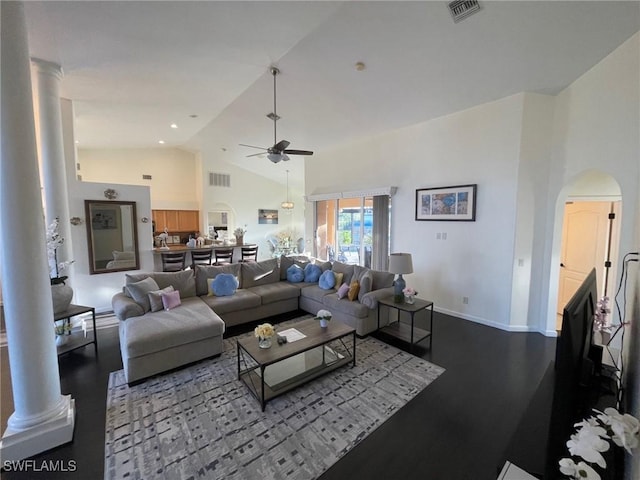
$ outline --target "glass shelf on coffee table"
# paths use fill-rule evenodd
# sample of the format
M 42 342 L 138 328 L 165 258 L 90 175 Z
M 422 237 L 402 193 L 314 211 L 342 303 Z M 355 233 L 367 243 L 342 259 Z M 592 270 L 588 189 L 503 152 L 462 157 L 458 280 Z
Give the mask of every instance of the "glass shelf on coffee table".
M 243 381 L 259 402 L 263 412 L 268 401 L 305 383 L 351 362 L 355 367 L 356 357 L 356 330 L 336 320 L 330 321 L 326 328 L 321 328 L 318 320 L 310 319 L 291 325 L 305 337 L 280 345 L 274 339 L 270 348 L 265 349 L 258 347 L 258 339 L 252 336 L 238 339 L 237 344 L 238 379 Z M 351 335 L 352 341 L 348 340 Z
M 416 298 L 412 304 L 406 303 L 396 303 L 393 296 L 389 296 L 378 300 L 377 326 L 379 331 L 409 343 L 409 350 L 412 350 L 413 345 L 429 337 L 429 347 L 431 349 L 433 333 L 433 302 Z M 380 318 L 381 306 L 397 310 L 397 321 L 390 322 L 385 326 L 380 327 Z M 427 309 L 430 311 L 429 320 L 429 330 L 419 328 L 414 325 L 414 317 L 416 313 Z M 401 312 L 407 312 L 410 316 L 410 324 L 400 322 Z

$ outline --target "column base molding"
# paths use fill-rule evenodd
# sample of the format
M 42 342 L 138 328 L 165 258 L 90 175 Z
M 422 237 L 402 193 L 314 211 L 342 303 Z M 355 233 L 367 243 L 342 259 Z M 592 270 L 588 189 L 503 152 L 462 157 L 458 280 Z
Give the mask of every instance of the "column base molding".
M 0 441 L 0 457 L 4 461 L 16 461 L 25 459 L 73 440 L 73 436 L 75 421 L 75 400 L 69 395 L 64 395 L 63 400 L 65 407 L 56 417 L 22 430 L 17 430 L 7 427 Z

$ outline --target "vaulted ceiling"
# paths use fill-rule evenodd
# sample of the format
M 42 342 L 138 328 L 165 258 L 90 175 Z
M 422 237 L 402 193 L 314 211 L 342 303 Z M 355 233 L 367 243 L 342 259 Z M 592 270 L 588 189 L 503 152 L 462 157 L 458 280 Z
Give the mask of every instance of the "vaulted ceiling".
M 31 55 L 58 63 L 63 67 L 62 95 L 75 101 L 76 135 L 81 147 L 157 147 L 160 139 L 167 145 L 220 152 L 225 160 L 269 176 L 273 166 L 266 158 L 244 158 L 255 151 L 237 144 L 273 145 L 273 123 L 264 116 L 273 110 L 273 88 L 269 65 L 277 65 L 283 73 L 278 77 L 278 139 L 289 139 L 292 148 L 320 151 L 352 140 L 434 118 L 523 91 L 556 94 L 640 29 L 640 2 L 625 1 L 480 2 L 481 11 L 455 24 L 445 2 L 288 2 L 206 2 L 134 2 L 25 2 Z M 302 160 L 294 159 L 286 165 L 299 170 Z M 363 71 L 355 68 L 357 61 L 366 64 Z

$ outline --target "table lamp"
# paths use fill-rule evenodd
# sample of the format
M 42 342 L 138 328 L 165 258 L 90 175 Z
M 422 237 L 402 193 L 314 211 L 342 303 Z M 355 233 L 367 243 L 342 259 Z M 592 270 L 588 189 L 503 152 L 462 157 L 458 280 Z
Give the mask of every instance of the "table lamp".
M 401 275 L 406 274 L 413 273 L 412 260 L 411 254 L 407 253 L 391 253 L 389 257 L 389 272 L 399 275 L 394 282 L 394 303 L 403 303 L 404 299 L 403 289 L 406 287 L 406 283 Z

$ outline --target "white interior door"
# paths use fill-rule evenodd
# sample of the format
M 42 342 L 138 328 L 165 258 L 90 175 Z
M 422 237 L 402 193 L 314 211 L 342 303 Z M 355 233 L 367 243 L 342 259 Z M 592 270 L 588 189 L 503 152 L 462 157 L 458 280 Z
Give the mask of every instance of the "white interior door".
M 565 204 L 565 213 L 564 217 L 560 274 L 559 279 L 558 304 L 557 310 L 558 314 L 557 328 L 560 329 L 563 308 L 584 280 L 592 268 L 596 268 L 598 284 L 598 293 L 602 293 L 603 285 L 604 267 L 609 236 L 609 214 L 612 210 L 612 202 L 573 202 Z

